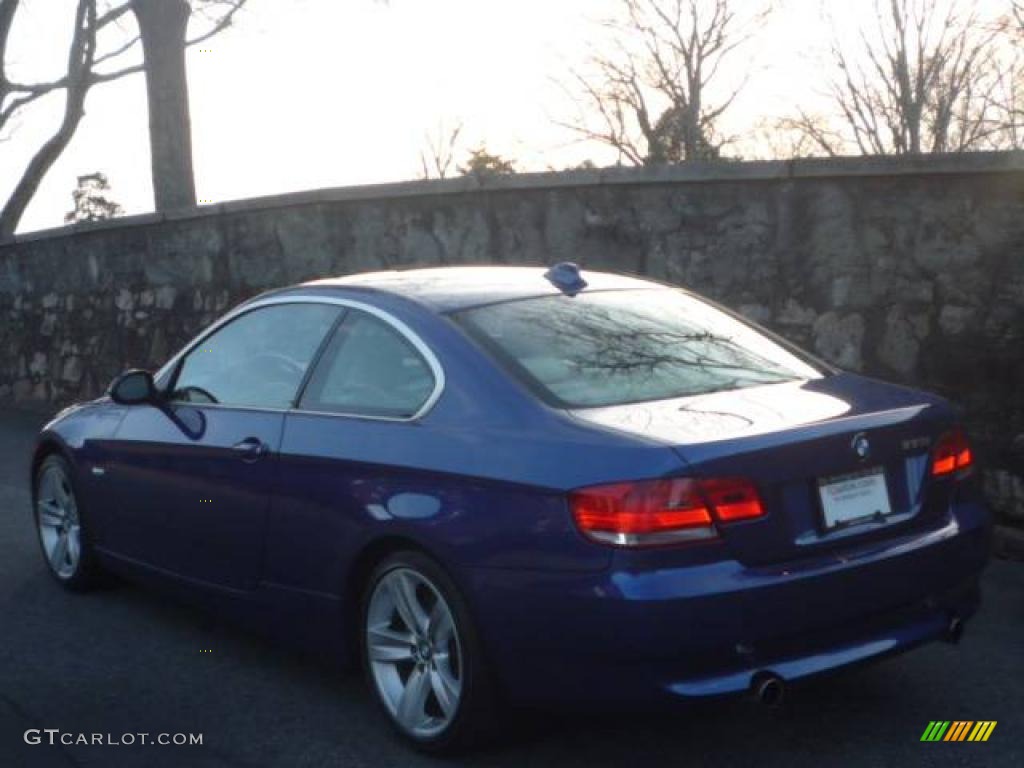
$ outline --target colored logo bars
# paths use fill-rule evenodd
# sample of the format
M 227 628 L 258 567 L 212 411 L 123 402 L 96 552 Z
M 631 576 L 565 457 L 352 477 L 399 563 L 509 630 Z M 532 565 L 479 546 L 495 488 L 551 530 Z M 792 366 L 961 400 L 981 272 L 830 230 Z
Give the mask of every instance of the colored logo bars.
M 996 726 L 997 721 L 930 721 L 921 737 L 920 741 L 987 741 Z

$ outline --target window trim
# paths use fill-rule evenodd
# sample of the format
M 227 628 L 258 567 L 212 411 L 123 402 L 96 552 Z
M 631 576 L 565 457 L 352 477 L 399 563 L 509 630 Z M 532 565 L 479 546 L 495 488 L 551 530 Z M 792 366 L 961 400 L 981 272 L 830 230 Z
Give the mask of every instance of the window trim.
M 232 310 L 207 327 L 183 347 L 158 370 L 154 377 L 158 389 L 162 390 L 173 381 L 184 358 L 213 334 L 240 316 L 264 307 L 287 304 L 325 304 L 368 313 L 390 326 L 412 345 L 425 361 L 434 379 L 434 388 L 417 412 L 407 417 L 380 416 L 368 414 L 300 409 L 295 401 L 289 408 L 278 408 L 254 406 L 238 406 L 223 404 L 193 404 L 194 407 L 314 415 L 361 419 L 373 421 L 405 423 L 419 421 L 431 411 L 443 393 L 446 381 L 443 367 L 431 348 L 404 322 L 388 312 L 366 303 L 341 297 L 315 296 L 299 295 L 275 296 L 251 301 Z M 318 354 L 312 361 L 299 390 L 300 395 L 320 358 Z M 317 353 L 322 351 L 338 327 L 337 322 L 325 337 Z M 347 311 L 341 314 L 341 323 L 347 315 Z
M 425 402 L 430 398 L 435 388 L 436 376 L 422 352 L 403 334 L 397 331 L 394 326 L 369 313 L 363 313 L 356 309 L 348 309 L 342 316 L 326 338 L 319 352 L 315 365 L 310 368 L 294 404 L 297 410 L 308 413 L 332 413 L 351 416 L 361 416 L 392 420 L 408 420 L 410 416 L 389 415 L 382 409 L 378 412 L 362 407 L 357 410 L 346 410 L 342 407 L 332 407 L 321 399 L 338 356 L 344 354 L 348 336 L 353 322 L 360 321 L 372 324 L 391 334 L 398 344 L 403 346 L 405 355 L 411 353 L 419 361 L 421 373 L 424 369 L 432 381 L 430 391 L 418 405 L 413 415 L 421 411 Z M 303 405 L 315 380 L 319 384 L 317 401 Z M 328 353 L 337 342 L 332 352 Z

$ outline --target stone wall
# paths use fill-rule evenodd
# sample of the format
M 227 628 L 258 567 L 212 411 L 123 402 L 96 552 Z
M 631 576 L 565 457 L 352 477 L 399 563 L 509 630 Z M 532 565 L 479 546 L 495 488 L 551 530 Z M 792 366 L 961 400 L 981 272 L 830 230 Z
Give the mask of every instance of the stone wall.
M 528 175 L 496 180 L 465 179 L 318 191 L 37 233 L 0 246 L 0 402 L 58 404 L 98 394 L 116 372 L 130 365 L 154 365 L 227 307 L 261 290 L 320 276 L 422 264 L 578 262 L 588 267 L 639 273 L 693 288 L 745 313 L 844 367 L 940 391 L 959 401 L 990 468 L 986 482 L 1006 515 L 1024 519 L 1024 153 L 902 159 L 845 159 Z

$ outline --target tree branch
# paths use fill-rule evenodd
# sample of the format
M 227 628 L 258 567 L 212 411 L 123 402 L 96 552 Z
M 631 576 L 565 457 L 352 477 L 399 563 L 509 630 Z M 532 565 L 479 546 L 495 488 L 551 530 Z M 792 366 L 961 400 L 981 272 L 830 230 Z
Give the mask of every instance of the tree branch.
M 861 28 L 853 45 L 842 44 L 847 35 L 835 30 L 831 58 L 835 73 L 829 88 L 837 119 L 861 153 L 874 154 L 965 151 L 983 146 L 994 140 L 992 91 L 997 85 L 995 31 L 986 27 L 966 0 L 876 0 L 877 26 Z M 821 144 L 819 135 L 808 133 L 808 138 Z
M 11 236 L 44 176 L 69 143 L 84 113 L 84 103 L 88 90 L 88 74 L 94 61 L 96 41 L 95 31 L 96 11 L 95 0 L 79 0 L 76 12 L 74 32 L 68 56 L 68 84 L 64 114 L 60 126 L 47 142 L 43 144 L 33 157 L 0 214 L 0 238 Z
M 717 157 L 722 141 L 716 134 L 717 121 L 730 109 L 746 81 L 713 102 L 708 99 L 721 67 L 765 20 L 770 6 L 753 16 L 749 28 L 739 25 L 733 0 L 620 0 L 620 17 L 604 22 L 604 27 L 613 33 L 613 44 L 592 56 L 593 75 L 585 76 L 575 70 L 571 74 L 582 100 L 588 107 L 576 122 L 561 123 L 579 135 L 609 145 L 632 162 L 648 164 L 683 162 Z M 588 115 L 604 126 L 595 129 L 587 121 Z

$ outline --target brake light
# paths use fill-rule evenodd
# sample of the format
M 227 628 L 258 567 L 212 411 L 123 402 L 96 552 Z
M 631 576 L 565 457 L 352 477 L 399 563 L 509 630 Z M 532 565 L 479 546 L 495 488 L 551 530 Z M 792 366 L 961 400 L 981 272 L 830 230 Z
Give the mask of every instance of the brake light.
M 598 542 L 626 547 L 654 546 L 717 538 L 718 534 L 715 524 L 755 518 L 765 514 L 755 486 L 745 479 L 705 479 L 675 478 L 667 479 L 619 483 L 589 487 L 570 493 L 570 504 L 576 524 L 584 535 Z
M 757 490 L 751 482 L 736 478 L 717 478 L 698 481 L 699 488 L 711 505 L 718 520 L 724 522 L 752 519 L 762 516 L 764 512 Z
M 947 433 L 940 437 L 933 450 L 932 471 L 933 476 L 942 476 L 967 469 L 973 465 L 973 452 L 965 434 L 962 430 L 958 429 Z

